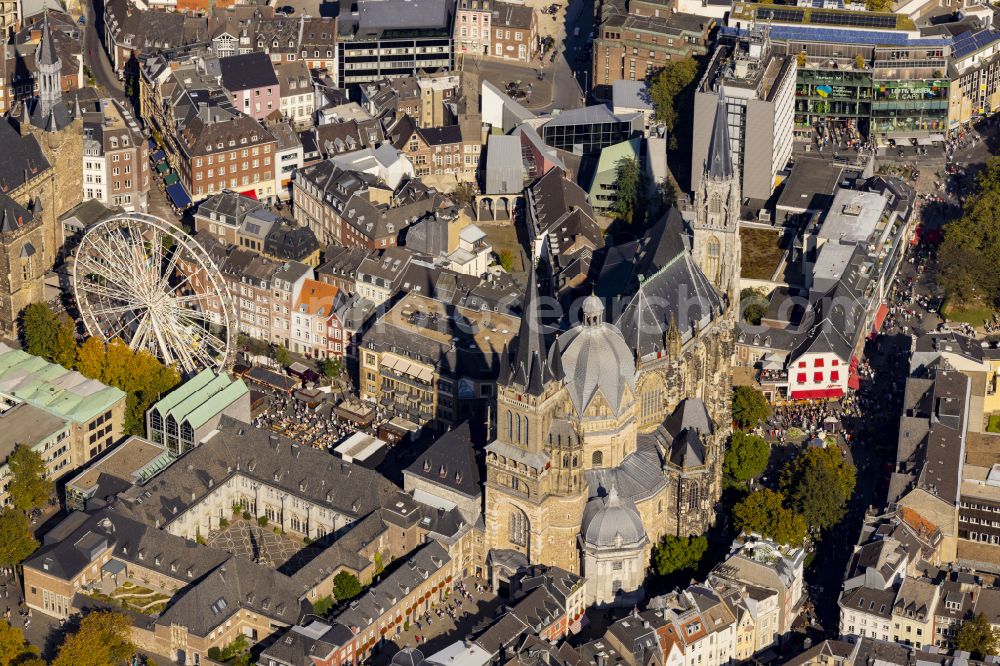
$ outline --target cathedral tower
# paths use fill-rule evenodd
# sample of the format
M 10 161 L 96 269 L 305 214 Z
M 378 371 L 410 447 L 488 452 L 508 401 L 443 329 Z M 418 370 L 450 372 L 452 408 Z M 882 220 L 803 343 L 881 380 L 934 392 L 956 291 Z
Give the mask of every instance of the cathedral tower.
M 587 499 L 587 486 L 583 473 L 583 438 L 572 423 L 562 417 L 568 407 L 559 344 L 549 346 L 543 320 L 535 270 L 529 268 L 528 283 L 522 307 L 523 313 L 513 352 L 504 358 L 497 389 L 496 438 L 487 448 L 486 465 L 487 469 L 485 518 L 487 551 L 519 553 L 526 562 L 556 565 L 574 572 L 579 570 L 579 560 L 575 545 L 584 506 Z
M 83 121 L 78 102 L 72 111 L 62 96 L 62 65 L 47 14 L 43 17 L 41 38 L 36 50 L 38 96 L 18 109 L 18 122 L 22 135 L 28 133 L 35 136 L 54 172 L 52 199 L 45 197 L 50 204 L 33 213 L 40 215 L 45 229 L 45 246 L 42 252 L 48 269 L 61 250 L 64 238 L 57 216 L 81 202 L 83 198 Z
M 45 119 L 46 123 L 55 122 L 49 118 L 61 102 L 62 96 L 62 65 L 57 53 L 54 41 L 52 37 L 46 12 L 43 22 L 43 28 L 41 38 L 36 51 L 36 58 L 38 86 L 38 116 Z
M 739 227 L 741 196 L 739 176 L 734 172 L 727 118 L 727 109 L 723 84 L 720 83 L 716 111 L 703 178 L 694 197 L 695 218 L 692 224 L 693 236 L 692 250 L 695 259 L 703 271 L 719 292 L 726 295 L 732 308 L 738 303 L 740 288 L 740 272 L 741 250 Z

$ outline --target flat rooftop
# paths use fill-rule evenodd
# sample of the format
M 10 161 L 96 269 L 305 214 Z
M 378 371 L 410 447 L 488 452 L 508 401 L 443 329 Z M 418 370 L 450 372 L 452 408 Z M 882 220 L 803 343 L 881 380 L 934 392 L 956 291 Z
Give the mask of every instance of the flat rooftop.
M 148 466 L 158 458 L 166 453 L 165 447 L 141 437 L 132 436 L 120 445 L 116 447 L 69 481 L 67 485 L 84 492 L 96 486 L 101 474 L 107 474 L 131 482 L 134 473 Z
M 520 323 L 519 318 L 497 312 L 469 309 L 442 302 L 410 291 L 387 314 L 383 322 L 392 325 L 405 333 L 430 339 L 443 346 L 473 345 L 486 355 L 502 354 L 516 336 Z
M 989 500 L 995 502 L 1000 502 L 1000 464 L 989 467 L 985 467 L 966 464 L 963 468 L 963 477 L 961 487 L 961 494 L 963 498 L 969 497 Z
M 842 189 L 835 194 L 833 202 L 818 234 L 819 238 L 847 243 L 860 243 L 867 242 L 875 232 L 888 202 L 883 194 Z
M 19 444 L 31 446 L 43 441 L 68 427 L 69 421 L 27 403 L 18 403 L 0 414 L 0 463 L 4 462 Z
M 446 0 L 359 0 L 358 5 L 358 13 L 357 22 L 359 29 L 363 32 L 390 30 L 415 30 L 448 27 L 449 19 L 448 4 Z
M 833 164 L 827 160 L 813 157 L 797 158 L 788 178 L 784 182 L 776 207 L 794 212 L 803 212 L 809 210 L 822 211 L 827 209 L 832 202 L 834 193 L 838 188 L 843 171 L 842 167 Z

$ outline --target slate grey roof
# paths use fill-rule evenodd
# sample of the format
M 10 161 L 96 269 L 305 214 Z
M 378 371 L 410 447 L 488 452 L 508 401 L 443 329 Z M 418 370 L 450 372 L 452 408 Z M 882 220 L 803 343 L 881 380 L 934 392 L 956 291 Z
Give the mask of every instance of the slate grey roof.
M 525 173 L 520 139 L 516 136 L 490 135 L 488 141 L 486 155 L 486 194 L 520 194 L 524 187 Z
M 295 625 L 278 634 L 276 638 L 261 654 L 260 663 L 269 663 L 269 658 L 282 665 L 289 664 L 293 666 L 315 666 L 314 657 L 318 659 L 327 659 L 332 657 L 335 651 L 353 639 L 353 634 L 345 627 L 336 623 L 329 624 L 315 619 L 306 625 Z
M 892 610 L 896 592 L 892 587 L 885 590 L 869 588 L 861 586 L 847 591 L 841 594 L 838 602 L 841 608 L 845 608 L 875 616 L 888 620 L 892 617 Z
M 92 513 L 73 513 L 52 531 L 59 537 L 49 540 L 26 560 L 25 565 L 66 580 L 73 578 L 92 564 L 91 555 L 98 556 L 102 550 L 96 547 L 102 542 L 112 549 L 112 555 L 115 559 L 160 572 L 185 584 L 198 580 L 230 557 L 227 553 L 221 552 L 138 522 L 112 508 L 103 508 Z
M 19 204 L 7 195 L 0 192 L 0 233 L 4 233 L 15 232 L 32 223 L 34 219 L 32 213 Z
M 264 208 L 263 204 L 256 200 L 231 190 L 225 190 L 222 192 L 211 195 L 199 204 L 197 210 L 197 216 L 234 226 L 238 226 L 246 215 L 250 212 Z
M 720 82 L 718 93 L 718 99 L 712 133 L 710 139 L 706 169 L 708 177 L 715 180 L 727 180 L 733 177 L 734 172 L 731 151 L 724 87 Z
M 581 535 L 586 546 L 598 548 L 634 548 L 646 542 L 646 532 L 640 516 L 632 503 L 621 499 L 613 484 L 607 496 L 591 498 L 585 507 L 581 528 Z
M 440 437 L 404 471 L 404 474 L 411 474 L 471 498 L 481 496 L 480 474 L 474 451 L 469 422 L 464 422 Z
M 274 621 L 286 624 L 296 624 L 312 607 L 307 601 L 300 602 L 296 593 L 288 583 L 288 578 L 270 567 L 254 563 L 241 556 L 230 556 L 225 562 L 215 568 L 210 574 L 175 598 L 157 620 L 157 624 L 168 627 L 174 624 L 186 627 L 190 633 L 204 637 L 242 609 L 259 614 Z
M 396 493 L 399 489 L 375 471 L 332 458 L 326 451 L 298 445 L 294 440 L 223 417 L 217 434 L 187 453 L 145 485 L 136 487 L 124 495 L 118 506 L 144 522 L 164 526 L 196 503 L 214 487 L 220 485 L 237 473 L 253 478 L 354 519 L 366 515 Z
M 692 258 L 686 244 L 686 235 L 679 212 L 673 209 L 649 229 L 640 241 L 614 247 L 608 253 L 601 271 L 597 291 L 598 295 L 628 299 L 615 323 L 634 352 L 641 357 L 665 350 L 666 333 L 673 322 L 682 342 L 690 338 L 696 329 L 702 329 L 722 313 L 723 299 Z
M 340 624 L 359 631 L 368 627 L 392 607 L 411 590 L 423 583 L 428 577 L 449 564 L 451 559 L 444 547 L 435 541 L 431 541 L 410 554 L 397 568 L 371 587 L 334 618 Z
M 0 143 L 3 147 L 4 159 L 0 161 L 0 192 L 8 192 L 19 187 L 29 180 L 34 178 L 50 168 L 50 164 L 46 158 L 35 136 L 31 134 L 21 136 L 14 127 L 7 122 L 0 122 Z
M 662 489 L 666 482 L 662 472 L 663 460 L 651 435 L 640 433 L 636 451 L 625 458 L 618 467 L 585 470 L 585 475 L 589 488 L 588 498 L 599 497 L 613 486 L 622 499 L 635 503 L 653 496 Z
M 531 267 L 528 271 L 528 280 L 523 303 L 524 314 L 521 319 L 515 345 L 515 352 L 512 359 L 509 354 L 505 354 L 501 369 L 501 382 L 505 383 L 512 382 L 520 385 L 533 395 L 539 395 L 546 383 L 564 378 L 560 353 L 548 354 L 547 349 L 545 323 L 542 318 L 536 271 Z
M 626 391 L 635 394 L 637 374 L 633 353 L 617 328 L 603 321 L 603 305 L 598 297 L 592 295 L 585 300 L 584 309 L 593 303 L 600 321 L 576 325 L 558 338 L 562 367 L 566 383 L 575 408 L 580 415 L 584 413 L 596 395 L 600 393 L 608 403 L 613 412 L 618 413 L 622 407 Z

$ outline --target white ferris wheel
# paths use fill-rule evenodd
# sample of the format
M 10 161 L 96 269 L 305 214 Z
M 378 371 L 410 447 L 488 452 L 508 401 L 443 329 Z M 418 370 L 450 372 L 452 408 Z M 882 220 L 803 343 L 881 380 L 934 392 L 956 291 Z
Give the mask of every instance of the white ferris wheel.
M 235 333 L 235 319 L 226 287 L 217 268 L 208 253 L 186 233 L 158 217 L 141 213 L 124 213 L 95 224 L 87 229 L 75 253 L 72 272 L 75 300 L 88 333 L 108 341 L 118 338 L 135 350 L 145 349 L 168 365 L 176 363 L 183 372 L 192 373 L 205 368 L 222 369 L 230 359 Z

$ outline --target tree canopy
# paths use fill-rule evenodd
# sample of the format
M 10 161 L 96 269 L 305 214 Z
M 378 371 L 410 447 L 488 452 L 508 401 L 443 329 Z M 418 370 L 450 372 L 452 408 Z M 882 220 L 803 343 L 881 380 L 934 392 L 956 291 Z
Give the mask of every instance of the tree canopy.
M 689 113 L 693 98 L 693 88 L 698 72 L 698 62 L 691 58 L 669 61 L 652 81 L 650 92 L 656 120 L 665 125 L 670 139 L 671 147 L 676 147 L 675 129 L 681 119 Z
M 1000 648 L 1000 638 L 997 631 L 993 629 L 985 614 L 980 613 L 966 620 L 959 628 L 956 634 L 956 647 L 960 650 L 970 652 L 974 659 L 980 660 L 989 655 L 997 655 Z
M 21 331 L 22 341 L 27 352 L 67 367 L 71 367 L 74 361 L 76 352 L 76 336 L 74 322 L 64 313 L 56 314 L 45 301 L 29 304 L 21 313 Z
M 0 620 L 0 666 L 12 666 L 16 664 L 20 665 L 24 659 L 35 653 L 33 647 L 26 643 L 22 630 L 17 627 L 11 625 L 4 620 Z
M 652 556 L 653 568 L 660 575 L 668 575 L 678 571 L 687 570 L 696 568 L 707 550 L 708 544 L 706 536 L 684 537 L 668 535 L 653 547 Z
M 52 481 L 46 477 L 46 470 L 44 461 L 41 455 L 25 445 L 18 445 L 8 459 L 11 476 L 8 491 L 12 505 L 18 510 L 26 512 L 44 506 L 53 493 L 54 485 Z
M 732 411 L 734 420 L 740 428 L 747 429 L 755 426 L 761 421 L 765 420 L 769 414 L 771 408 L 762 392 L 749 386 L 738 386 L 733 389 Z
M 763 489 L 751 493 L 733 507 L 732 513 L 735 526 L 740 531 L 753 532 L 772 539 L 778 543 L 800 546 L 806 537 L 806 523 L 802 517 L 784 506 L 784 497 L 781 493 L 768 489 Z
M 106 345 L 92 342 L 93 338 L 88 338 L 77 352 L 78 370 L 83 374 L 99 380 L 106 384 L 119 388 L 128 394 L 125 418 L 125 431 L 130 434 L 143 434 L 144 416 L 149 407 L 164 394 L 180 383 L 180 375 L 176 368 L 166 366 L 146 350 L 133 350 L 125 343 L 116 339 Z M 89 374 L 99 368 L 100 375 Z
M 288 351 L 286 347 L 280 344 L 273 347 L 273 358 L 280 366 L 287 367 L 290 363 L 290 359 Z
M 27 558 L 39 545 L 32 534 L 26 513 L 7 506 L 0 514 L 0 566 L 5 567 L 17 566 Z
M 121 613 L 100 611 L 89 613 L 82 618 L 78 631 L 67 636 L 59 649 L 52 666 L 107 666 L 111 664 L 120 664 L 132 658 L 136 651 L 131 641 L 131 624 L 129 619 Z
M 766 469 L 770 454 L 770 448 L 763 438 L 740 431 L 735 431 L 731 437 L 725 458 L 724 468 L 727 475 L 735 481 L 743 483 L 760 475 Z
M 856 481 L 855 468 L 847 462 L 837 446 L 807 448 L 786 464 L 781 474 L 781 487 L 793 509 L 802 515 L 808 525 L 828 530 L 839 522 L 845 513 L 847 503 L 853 493 Z
M 334 577 L 333 584 L 333 591 L 335 596 L 338 601 L 348 601 L 361 593 L 362 587 L 357 577 L 353 574 L 347 571 L 341 571 Z
M 636 211 L 642 191 L 642 176 L 638 163 L 634 158 L 624 157 L 616 163 L 616 196 L 611 208 L 619 220 L 627 224 L 632 224 L 634 220 Z
M 977 177 L 976 192 L 967 199 L 962 217 L 944 226 L 943 230 L 944 238 L 939 251 L 939 281 L 949 298 L 965 303 L 979 303 L 985 305 L 995 305 L 1000 299 L 1000 274 L 995 270 L 1000 263 L 1000 157 L 991 157 Z
M 176 368 L 166 366 L 146 350 L 133 350 L 118 338 L 107 344 L 95 337 L 90 337 L 77 346 L 73 322 L 64 314 L 56 315 L 46 303 L 33 303 L 22 312 L 22 335 L 27 351 L 70 369 L 75 369 L 85 376 L 123 390 L 128 394 L 124 429 L 129 434 L 144 434 L 144 414 L 153 402 L 180 382 L 180 375 Z

